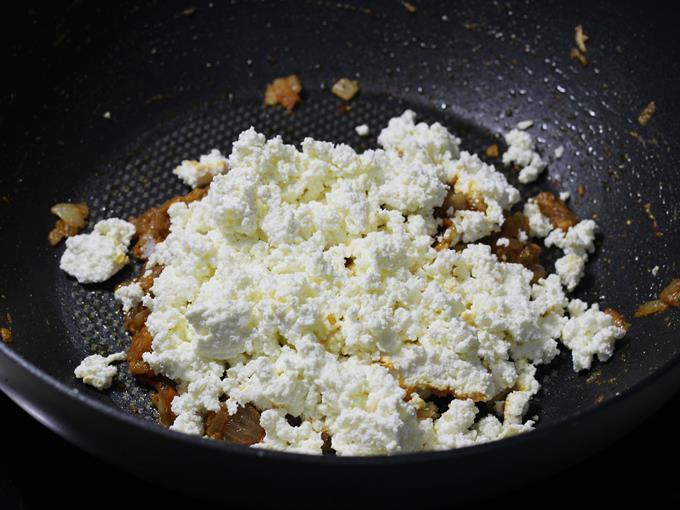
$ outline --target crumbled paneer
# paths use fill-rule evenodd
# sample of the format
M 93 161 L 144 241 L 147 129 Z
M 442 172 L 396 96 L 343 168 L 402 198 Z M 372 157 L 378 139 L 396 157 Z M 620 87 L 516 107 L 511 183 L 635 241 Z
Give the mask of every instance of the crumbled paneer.
M 216 175 L 203 200 L 170 206 L 170 235 L 151 254 L 147 267 L 163 266 L 146 296 L 131 287 L 119 288 L 117 297 L 128 307 L 139 301 L 151 311 L 145 324 L 153 338 L 152 351 L 142 355 L 155 373 L 177 382 L 178 395 L 172 400 L 173 430 L 204 435 L 204 415 L 225 408 L 231 416 L 250 403 L 261 412 L 260 422 L 266 437 L 254 447 L 321 454 L 327 436 L 336 455 L 369 455 L 452 448 L 490 441 L 532 430 L 534 421 L 523 421 L 531 398 L 541 389 L 535 377 L 536 365 L 548 363 L 559 353 L 558 340 L 578 351 L 578 370 L 596 356 L 604 360 L 619 332 L 605 319 L 568 301 L 557 274 L 534 280 L 534 273 L 519 264 L 499 261 L 483 238 L 501 231 L 507 213 L 520 199 L 519 193 L 496 168 L 459 149 L 460 140 L 439 124 L 416 123 L 413 111 L 392 119 L 378 137 L 381 149 L 358 153 L 348 146 L 306 138 L 298 148 L 248 129 L 235 141 L 228 161 L 229 173 Z M 588 223 L 551 236 L 550 243 L 577 253 L 590 251 Z M 434 215 L 451 195 L 475 207 L 449 208 L 445 219 L 451 242 L 441 250 L 434 247 L 444 220 Z M 529 202 L 529 230 L 518 235 L 548 236 L 554 229 L 535 203 Z M 431 391 L 456 396 L 442 416 L 426 398 Z M 496 401 L 497 414 L 478 418 L 477 403 Z M 512 159 L 531 163 L 533 146 L 530 142 Z M 593 329 L 589 316 L 594 315 L 606 332 Z M 499 237 L 496 244 L 510 244 L 509 238 Z M 300 422 L 291 426 L 289 416 Z
M 557 260 L 555 264 L 556 271 L 568 291 L 572 291 L 578 284 L 583 276 L 586 262 L 588 258 L 588 254 L 594 252 L 594 243 L 597 226 L 593 220 L 584 220 L 569 229 L 566 233 L 560 229 L 554 229 L 546 238 L 544 242 L 547 247 L 556 246 L 564 251 L 564 256 Z
M 117 361 L 122 361 L 126 359 L 126 352 L 118 352 L 105 357 L 97 354 L 86 357 L 82 361 L 74 371 L 74 375 L 85 383 L 94 387 L 99 390 L 103 390 L 110 387 L 113 379 L 117 373 L 117 368 L 110 364 Z
M 523 213 L 527 218 L 529 223 L 530 233 L 533 237 L 545 238 L 553 230 L 553 226 L 548 217 L 542 214 L 540 208 L 533 200 L 529 200 L 524 204 Z
M 173 173 L 177 176 L 188 186 L 193 188 L 205 186 L 211 182 L 212 178 L 216 175 L 227 172 L 228 167 L 226 159 L 218 149 L 214 149 L 209 153 L 200 157 L 199 161 L 193 160 L 186 160 L 179 166 L 174 169 Z
M 307 422 L 303 422 L 300 426 L 296 427 L 289 424 L 285 416 L 285 411 L 278 409 L 269 409 L 262 413 L 260 419 L 260 424 L 264 429 L 266 433 L 264 441 L 255 445 L 255 446 L 269 449 L 302 453 L 320 454 L 323 443 L 320 432 L 315 431 L 311 423 Z
M 561 337 L 564 344 L 572 350 L 573 366 L 575 371 L 589 369 L 595 356 L 601 361 L 606 361 L 612 355 L 615 341 L 625 336 L 625 329 L 616 325 L 611 315 L 600 311 L 598 303 L 592 304 L 589 309 L 586 303 L 575 298 L 569 303 L 568 310 L 571 317 L 562 328 Z
M 513 164 L 520 168 L 519 181 L 525 184 L 535 181 L 547 166 L 540 156 L 535 150 L 535 143 L 532 137 L 527 132 L 520 130 L 530 127 L 531 124 L 527 125 L 525 120 L 525 123 L 520 123 L 523 127 L 519 129 L 514 129 L 504 135 L 506 143 L 508 144 L 508 150 L 502 155 L 502 160 L 505 165 Z
M 145 293 L 141 285 L 137 282 L 133 282 L 128 284 L 119 286 L 114 292 L 115 299 L 121 303 L 123 312 L 127 312 L 135 306 L 141 303 Z
M 81 283 L 96 283 L 106 281 L 123 268 L 128 262 L 127 250 L 131 240 L 136 232 L 134 225 L 121 219 L 113 218 L 98 222 L 91 233 L 77 235 L 66 240 L 66 250 L 60 259 L 60 268 L 75 278 Z
M 369 126 L 366 124 L 360 124 L 362 125 L 357 125 L 355 128 L 355 132 L 360 136 L 366 136 L 369 134 L 370 130 Z

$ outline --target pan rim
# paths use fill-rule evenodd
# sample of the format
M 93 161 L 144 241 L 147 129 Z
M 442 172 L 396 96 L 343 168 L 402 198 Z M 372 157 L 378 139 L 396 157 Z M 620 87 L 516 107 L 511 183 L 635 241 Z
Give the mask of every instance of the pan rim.
M 567 426 L 621 404 L 635 393 L 654 382 L 680 364 L 680 355 L 676 356 L 654 371 L 628 388 L 606 399 L 600 404 L 592 405 L 577 413 L 564 416 L 557 420 L 528 432 L 495 441 L 448 450 L 401 453 L 393 455 L 358 456 L 333 456 L 315 455 L 255 448 L 220 441 L 208 440 L 201 436 L 194 436 L 162 427 L 156 423 L 138 418 L 116 407 L 102 403 L 76 388 L 68 386 L 16 353 L 7 345 L 0 342 L 0 354 L 30 374 L 53 388 L 73 402 L 104 414 L 115 420 L 122 421 L 134 428 L 146 433 L 159 434 L 169 439 L 178 440 L 194 447 L 254 458 L 267 458 L 274 461 L 290 461 L 311 464 L 344 466 L 361 465 L 396 465 L 406 463 L 422 463 L 468 457 L 503 448 L 508 448 L 539 439 L 562 427 Z

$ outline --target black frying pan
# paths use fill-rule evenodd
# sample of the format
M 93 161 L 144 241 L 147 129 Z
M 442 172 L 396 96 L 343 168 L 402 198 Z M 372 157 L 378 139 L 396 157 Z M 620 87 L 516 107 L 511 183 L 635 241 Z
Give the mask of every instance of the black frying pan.
M 80 286 L 57 268 L 61 250 L 48 247 L 46 236 L 54 221 L 48 207 L 61 200 L 86 201 L 93 211 L 91 223 L 106 217 L 134 215 L 185 189 L 169 172 L 177 162 L 218 147 L 227 152 L 237 133 L 250 126 L 296 143 L 307 135 L 364 148 L 375 146 L 375 135 L 388 119 L 409 106 L 424 120 L 439 120 L 463 138 L 463 147 L 479 152 L 519 120 L 532 119 L 545 156 L 564 144 L 565 154 L 535 186 L 521 188 L 527 197 L 540 189 L 572 191 L 574 208 L 581 217 L 596 216 L 605 233 L 576 296 L 617 308 L 627 316 L 680 273 L 678 121 L 679 50 L 671 8 L 615 2 L 414 2 L 415 14 L 396 1 L 353 4 L 330 2 L 214 2 L 212 7 L 206 2 L 77 3 L 2 13 L 5 61 L 2 85 L 0 208 L 0 326 L 10 312 L 14 342 L 0 345 L 0 387 L 38 420 L 83 448 L 141 476 L 213 498 L 231 500 L 235 492 L 260 502 L 303 487 L 338 502 L 367 490 L 382 501 L 423 503 L 422 488 L 442 485 L 458 499 L 476 497 L 553 472 L 584 457 L 630 430 L 680 387 L 680 314 L 676 311 L 636 321 L 611 360 L 577 376 L 566 352 L 540 373 L 543 389 L 530 412 L 541 415 L 537 431 L 498 442 L 454 451 L 379 458 L 328 458 L 261 451 L 177 434 L 156 425 L 147 392 L 123 369 L 112 390 L 101 394 L 73 380 L 73 369 L 86 354 L 124 349 L 128 343 L 111 289 L 136 272 L 131 266 L 104 285 Z M 292 115 L 262 106 L 264 85 L 276 76 L 299 73 L 305 87 L 304 100 Z M 363 87 L 348 113 L 328 90 L 337 77 L 357 77 Z M 582 23 L 590 37 L 587 69 L 569 59 L 574 27 Z M 636 123 L 639 111 L 653 99 L 659 109 L 646 128 Z M 352 128 L 366 121 L 374 131 L 368 139 L 358 137 Z M 658 227 L 644 212 L 649 203 Z M 654 265 L 661 266 L 657 278 L 649 272 Z M 256 491 L 245 491 L 255 479 Z

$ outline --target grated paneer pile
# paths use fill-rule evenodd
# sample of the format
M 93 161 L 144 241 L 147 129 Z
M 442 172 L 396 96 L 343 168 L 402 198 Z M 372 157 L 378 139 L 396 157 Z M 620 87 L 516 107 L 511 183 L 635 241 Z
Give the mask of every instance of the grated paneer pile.
M 154 371 L 177 382 L 179 395 L 172 402 L 175 430 L 198 435 L 204 434 L 204 415 L 225 405 L 231 415 L 248 403 L 261 410 L 260 423 L 267 435 L 255 447 L 321 454 L 325 432 L 338 455 L 369 455 L 454 448 L 495 440 L 533 429 L 534 421 L 523 421 L 530 401 L 539 389 L 534 371 L 558 355 L 558 341 L 572 350 L 574 370 L 589 368 L 594 357 L 606 361 L 624 330 L 597 306 L 570 299 L 564 294 L 578 283 L 595 235 L 595 222 L 586 219 L 566 232 L 554 228 L 533 202 L 524 205 L 530 228 L 523 236 L 545 238 L 566 252 L 557 272 L 531 284 L 533 273 L 521 265 L 500 262 L 481 239 L 499 231 L 508 210 L 520 200 L 519 192 L 493 167 L 459 148 L 460 141 L 439 124 L 416 124 L 413 111 L 391 120 L 378 139 L 382 149 L 357 153 L 350 147 L 305 138 L 300 150 L 277 137 L 269 140 L 252 128 L 240 134 L 228 159 L 228 173 L 215 175 L 204 200 L 170 206 L 171 232 L 156 248 L 147 266 L 164 265 L 149 294 L 142 296 L 138 285 L 117 290 L 127 309 L 140 300 L 151 311 L 146 324 L 153 338 L 152 351 L 143 355 Z M 480 210 L 448 210 L 448 224 L 434 214 L 452 190 L 484 205 Z M 427 400 L 431 394 L 456 396 L 442 415 Z M 522 142 L 529 174 L 539 173 L 531 144 Z M 478 402 L 492 402 L 495 411 L 477 420 Z M 286 415 L 302 419 L 299 426 L 292 425 Z M 443 239 L 451 249 L 434 249 Z

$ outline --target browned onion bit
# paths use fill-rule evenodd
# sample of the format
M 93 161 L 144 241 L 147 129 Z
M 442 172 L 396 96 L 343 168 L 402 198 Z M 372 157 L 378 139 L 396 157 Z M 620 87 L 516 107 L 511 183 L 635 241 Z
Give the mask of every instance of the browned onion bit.
M 660 292 L 659 299 L 651 300 L 640 305 L 634 315 L 637 318 L 643 317 L 666 311 L 670 307 L 680 308 L 680 278 L 675 278 Z
M 350 100 L 358 93 L 359 89 L 359 81 L 353 80 L 346 78 L 341 78 L 332 86 L 331 90 L 333 94 L 342 99 L 346 101 Z
M 626 330 L 628 330 L 631 326 L 631 325 L 620 312 L 613 308 L 608 308 L 603 311 L 612 317 L 614 324 Z
M 533 200 L 539 207 L 542 214 L 546 216 L 554 227 L 566 231 L 579 222 L 578 217 L 568 208 L 566 204 L 552 193 L 548 192 L 540 192 Z
M 489 241 L 492 251 L 500 261 L 520 264 L 533 272 L 532 284 L 536 282 L 541 278 L 545 277 L 547 273 L 544 268 L 540 263 L 541 248 L 536 244 L 532 242 L 522 241 L 518 239 L 520 231 L 528 232 L 529 227 L 528 220 L 525 215 L 520 212 L 516 212 L 507 217 L 501 229 L 501 232 L 490 237 Z M 497 240 L 501 238 L 508 238 L 508 245 L 498 245 Z
M 207 436 L 213 439 L 225 441 L 243 445 L 251 445 L 261 442 L 265 435 L 265 431 L 260 425 L 260 413 L 251 403 L 244 406 L 239 407 L 235 414 L 229 415 L 225 406 L 216 412 L 211 412 L 206 416 L 205 423 L 206 428 L 205 432 Z
M 55 227 L 48 233 L 48 241 L 50 245 L 55 246 L 65 238 L 76 235 L 86 227 L 89 214 L 89 209 L 86 203 L 81 203 L 73 204 L 69 203 L 57 203 L 50 210 L 53 214 L 59 217 L 55 224 Z
M 332 439 L 329 433 L 324 430 L 321 434 L 321 438 L 323 442 L 321 450 L 323 455 L 332 455 L 332 456 L 336 455 L 336 451 L 332 447 Z
M 638 318 L 644 317 L 662 312 L 668 309 L 669 306 L 664 302 L 658 299 L 654 300 L 648 301 L 639 306 L 634 315 L 637 319 Z
M 68 225 L 72 227 L 76 227 L 81 229 L 85 227 L 87 223 L 87 219 L 89 215 L 89 209 L 86 203 L 81 203 L 73 204 L 69 203 L 57 203 L 50 209 L 52 213 L 60 218 Z
M 4 327 L 0 328 L 0 339 L 5 343 L 11 343 L 12 341 L 12 332 L 10 328 L 9 328 Z
M 285 108 L 287 111 L 291 112 L 296 104 L 300 102 L 300 94 L 302 90 L 302 85 L 298 75 L 288 75 L 290 76 L 277 78 L 272 83 L 268 84 L 265 93 L 264 103 L 268 106 L 274 106 L 278 104 Z
M 659 296 L 661 300 L 666 304 L 673 307 L 680 307 L 680 278 L 678 279 L 673 279 L 667 287 L 666 286 Z
M 159 412 L 159 420 L 162 425 L 169 427 L 174 423 L 176 417 L 171 408 L 172 401 L 177 394 L 176 389 L 171 385 L 162 383 L 158 383 L 157 388 L 157 393 L 151 397 L 152 402 Z

